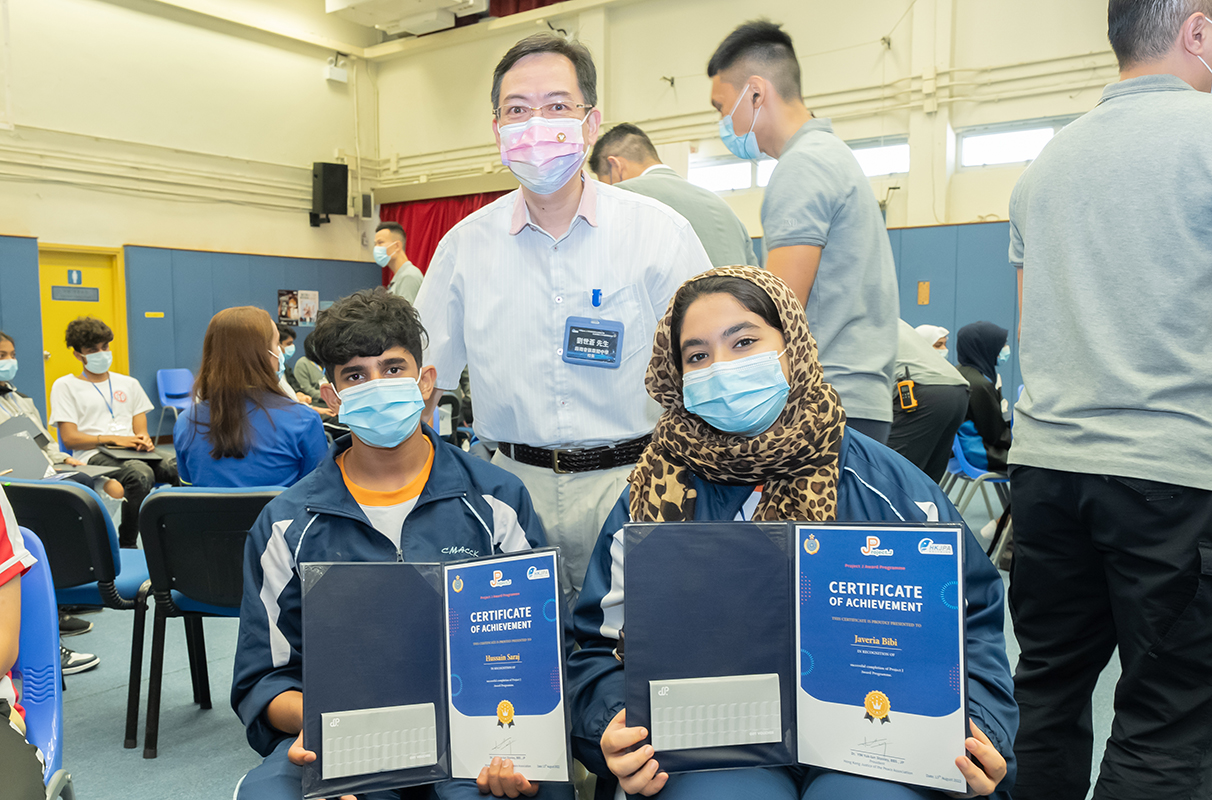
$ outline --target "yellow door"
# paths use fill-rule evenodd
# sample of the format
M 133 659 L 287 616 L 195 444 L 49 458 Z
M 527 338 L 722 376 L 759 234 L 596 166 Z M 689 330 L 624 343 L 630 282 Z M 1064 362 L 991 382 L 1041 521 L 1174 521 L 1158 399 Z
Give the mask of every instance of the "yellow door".
M 50 410 L 50 390 L 55 380 L 64 375 L 81 372 L 82 366 L 65 344 L 65 333 L 68 323 L 80 316 L 90 316 L 104 321 L 114 331 L 115 337 L 111 347 L 114 357 L 112 370 L 129 375 L 124 275 L 120 249 L 90 248 L 61 245 L 39 244 L 40 283 L 47 405 Z

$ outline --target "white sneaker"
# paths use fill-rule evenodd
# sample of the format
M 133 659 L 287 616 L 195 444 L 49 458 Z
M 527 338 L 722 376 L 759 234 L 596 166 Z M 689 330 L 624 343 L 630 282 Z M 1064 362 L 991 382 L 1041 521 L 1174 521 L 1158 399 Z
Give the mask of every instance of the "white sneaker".
M 64 675 L 75 674 L 90 670 L 98 666 L 100 662 L 99 657 L 93 654 L 80 653 L 70 650 L 61 644 L 61 659 L 62 671 Z

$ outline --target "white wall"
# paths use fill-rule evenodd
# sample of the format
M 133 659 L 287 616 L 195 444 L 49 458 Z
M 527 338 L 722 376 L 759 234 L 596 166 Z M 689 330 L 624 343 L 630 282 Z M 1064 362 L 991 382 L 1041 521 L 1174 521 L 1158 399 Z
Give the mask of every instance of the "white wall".
M 837 134 L 847 139 L 908 135 L 913 162 L 910 174 L 871 182 L 879 198 L 893 185 L 888 211 L 889 226 L 926 225 L 1007 218 L 1009 194 L 1023 167 L 956 170 L 954 131 L 969 127 L 1033 118 L 1083 113 L 1097 102 L 1102 86 L 1118 78 L 1105 36 L 1106 0 L 904 0 L 870 0 L 862 5 L 822 0 L 770 0 L 743 4 L 728 0 L 622 0 L 577 13 L 561 14 L 559 4 L 548 9 L 552 25 L 578 34 L 594 50 L 603 89 L 600 104 L 606 121 L 640 123 L 661 146 L 682 142 L 693 152 L 722 155 L 704 67 L 718 42 L 738 24 L 760 15 L 782 22 L 794 38 L 803 69 L 805 100 L 820 116 L 832 117 Z M 517 39 L 539 28 L 533 24 L 486 36 L 467 31 L 444 34 L 453 45 L 383 61 L 379 66 L 383 187 L 414 184 L 424 176 L 436 197 L 443 178 L 464 177 L 501 169 L 492 142 L 488 104 L 492 66 Z M 760 234 L 760 189 L 725 196 L 755 236 Z
M 0 133 L 0 233 L 33 235 L 47 242 L 110 246 L 132 243 L 205 249 L 340 258 L 368 258 L 361 242 L 366 223 L 343 217 L 317 229 L 308 227 L 312 161 L 335 161 L 340 151 L 355 163 L 355 90 L 360 98 L 361 154 L 375 164 L 378 127 L 374 86 L 364 63 L 349 84 L 328 83 L 321 72 L 330 52 L 270 35 L 239 35 L 231 28 L 186 11 L 145 12 L 156 4 L 115 0 L 9 0 L 12 130 Z M 244 4 L 244 13 L 319 35 L 349 37 L 353 27 L 331 22 L 313 0 L 261 0 Z M 305 5 L 313 8 L 312 26 L 299 9 Z

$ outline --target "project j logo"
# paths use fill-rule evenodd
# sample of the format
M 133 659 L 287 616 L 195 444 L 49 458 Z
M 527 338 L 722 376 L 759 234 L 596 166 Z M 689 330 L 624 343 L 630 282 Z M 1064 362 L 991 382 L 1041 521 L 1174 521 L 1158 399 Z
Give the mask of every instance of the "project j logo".
M 927 555 L 953 555 L 953 547 L 951 544 L 939 543 L 935 543 L 931 538 L 923 538 L 919 543 L 917 548 L 920 554 Z
M 494 570 L 492 579 L 490 582 L 490 587 L 497 588 L 508 586 L 512 584 L 512 579 L 503 579 L 501 570 Z
M 881 549 L 879 537 L 869 535 L 866 539 L 866 545 L 860 549 L 861 554 L 865 556 L 892 556 L 895 552 L 891 549 Z
M 547 569 L 541 569 L 533 565 L 531 565 L 527 570 L 526 575 L 528 580 L 542 580 L 550 577 L 550 571 Z

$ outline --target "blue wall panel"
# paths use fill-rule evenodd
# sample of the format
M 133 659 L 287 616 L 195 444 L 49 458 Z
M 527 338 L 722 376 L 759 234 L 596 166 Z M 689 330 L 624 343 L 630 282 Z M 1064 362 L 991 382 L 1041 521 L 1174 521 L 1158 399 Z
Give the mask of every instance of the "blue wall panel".
M 901 230 L 900 257 L 898 264 L 898 281 L 902 318 L 911 325 L 933 324 L 953 329 L 954 313 L 956 298 L 956 260 L 957 226 L 928 227 Z M 928 305 L 917 305 L 918 284 L 922 281 L 930 281 L 930 301 Z
M 381 285 L 381 270 L 372 262 L 354 262 L 175 250 L 127 246 L 126 257 L 132 373 L 158 405 L 155 376 L 158 369 L 185 367 L 198 374 L 205 331 L 213 315 L 222 309 L 240 305 L 253 305 L 264 309 L 276 319 L 278 291 L 282 289 L 317 290 L 321 301 L 332 301 L 361 289 Z M 164 319 L 146 319 L 145 312 L 165 312 Z M 301 341 L 312 328 L 297 328 Z
M 14 338 L 19 371 L 14 383 L 20 391 L 34 400 L 45 421 L 46 412 L 39 274 L 39 258 L 37 240 L 32 238 L 0 236 L 0 329 Z

